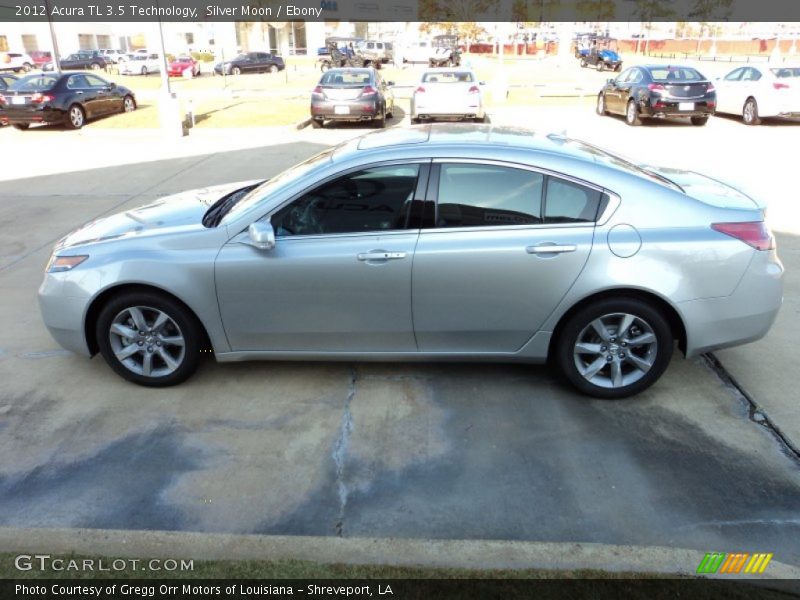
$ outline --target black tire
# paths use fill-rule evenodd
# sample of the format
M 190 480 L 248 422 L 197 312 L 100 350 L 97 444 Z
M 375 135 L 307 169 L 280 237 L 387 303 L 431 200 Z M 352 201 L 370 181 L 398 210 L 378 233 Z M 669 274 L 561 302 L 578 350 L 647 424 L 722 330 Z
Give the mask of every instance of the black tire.
M 241 70 L 238 66 L 234 66 L 231 70 L 231 74 L 234 75 L 239 75 L 241 74 Z
M 32 65 L 29 63 L 25 62 L 23 65 L 22 70 L 27 73 L 31 71 L 33 69 L 33 65 Z
M 324 121 L 320 119 L 312 119 L 311 122 L 312 128 L 319 129 L 319 128 L 323 128 L 324 125 Z
M 320 71 L 324 73 L 325 72 L 326 72 L 331 68 L 331 64 L 328 62 L 323 62 L 320 66 Z
M 605 65 L 602 61 L 598 61 L 600 62 L 596 63 L 596 69 L 599 73 L 600 72 L 604 71 L 605 67 Z
M 26 123 L 15 123 L 17 124 L 13 124 L 13 127 L 21 131 L 24 131 L 29 129 L 30 125 Z
M 137 108 L 135 100 L 131 95 L 126 95 L 123 99 L 123 107 L 122 112 L 133 112 Z
M 650 304 L 638 299 L 621 297 L 602 299 L 579 310 L 568 319 L 560 329 L 556 340 L 554 362 L 560 373 L 571 385 L 584 394 L 603 399 L 614 399 L 627 397 L 641 392 L 657 381 L 667 368 L 673 352 L 674 340 L 670 327 L 664 315 Z M 649 369 L 643 373 L 630 363 L 624 363 L 620 369 L 629 369 L 624 376 L 633 379 L 631 383 L 614 387 L 606 387 L 593 383 L 585 378 L 578 369 L 576 356 L 574 352 L 579 337 L 596 319 L 617 314 L 626 314 L 636 316 L 633 326 L 637 327 L 642 323 L 649 326 L 655 338 L 655 350 L 644 358 L 653 359 Z M 623 357 L 625 352 L 632 353 L 633 348 L 622 343 L 635 333 L 629 328 L 620 340 L 615 330 L 607 330 L 613 336 L 607 346 L 603 346 L 610 355 Z M 611 379 L 610 372 L 611 367 L 604 365 L 596 375 L 603 379 Z M 604 360 L 602 353 L 598 353 L 598 358 Z M 635 352 L 641 352 L 638 346 Z M 614 361 L 608 361 L 609 365 Z
M 621 71 L 621 63 L 617 65 L 616 65 L 614 69 L 615 72 L 617 72 Z
M 484 123 L 486 122 L 486 118 L 485 115 L 482 117 L 476 117 L 473 119 L 475 123 Z
M 596 105 L 596 113 L 601 116 L 605 116 L 608 115 L 607 107 L 606 107 L 604 94 L 600 93 L 602 94 L 598 94 L 598 97 Z
M 762 121 L 758 113 L 758 105 L 756 99 L 751 97 L 747 99 L 743 108 L 743 120 L 746 125 L 753 126 L 760 125 Z
M 93 70 L 99 70 L 102 68 L 100 64 L 98 63 L 91 63 L 90 68 Z
M 268 71 L 270 74 L 274 74 L 278 72 L 278 68 L 277 65 L 273 65 L 275 64 L 269 66 Z
M 145 76 L 148 74 L 148 70 L 146 66 L 143 66 L 141 69 L 141 73 L 144 77 Z
M 112 370 L 125 379 L 137 384 L 150 387 L 163 387 L 176 385 L 184 381 L 194 373 L 198 366 L 201 352 L 205 344 L 201 326 L 195 316 L 183 305 L 170 297 L 153 291 L 142 290 L 123 292 L 111 298 L 100 311 L 95 327 L 96 339 L 100 352 Z M 184 341 L 184 350 L 178 367 L 171 373 L 161 376 L 147 376 L 134 372 L 123 364 L 115 355 L 109 333 L 112 323 L 117 316 L 128 308 L 140 306 L 164 312 L 176 324 Z M 156 367 L 161 359 L 153 358 Z
M 635 101 L 631 98 L 626 106 L 625 120 L 628 125 L 633 126 L 638 126 L 642 124 Z
M 585 58 L 582 58 L 580 62 L 580 66 L 583 68 L 587 67 L 587 63 L 588 64 Z
M 701 116 L 699 117 L 691 117 L 691 121 L 692 125 L 697 126 L 704 126 L 708 122 L 709 118 L 708 116 Z
M 86 121 L 86 115 L 84 109 L 78 104 L 74 104 L 69 107 L 65 123 L 67 128 L 75 130 L 82 128 Z M 77 113 L 73 116 L 73 111 L 79 111 L 80 115 L 80 119 L 77 114 Z
M 373 120 L 373 125 L 377 128 L 381 129 L 385 128 L 386 124 L 386 114 L 385 109 L 381 113 L 381 115 Z
M 414 124 L 418 124 L 421 122 L 419 118 L 414 118 L 413 116 L 410 120 L 411 123 Z

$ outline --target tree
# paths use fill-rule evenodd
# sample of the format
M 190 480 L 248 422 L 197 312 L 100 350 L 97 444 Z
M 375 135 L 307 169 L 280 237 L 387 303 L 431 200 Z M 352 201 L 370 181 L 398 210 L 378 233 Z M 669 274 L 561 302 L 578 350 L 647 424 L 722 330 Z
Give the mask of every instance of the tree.
M 724 21 L 730 18 L 732 11 L 731 5 L 733 0 L 695 0 L 691 10 L 687 15 L 695 21 Z
M 649 40 L 649 32 L 652 27 L 652 22 L 659 20 L 667 20 L 667 18 L 675 14 L 675 10 L 661 0 L 627 0 L 633 4 L 632 16 L 642 24 L 642 28 L 647 30 Z M 638 54 L 640 38 L 637 38 L 636 51 Z M 645 54 L 647 51 L 647 39 L 645 45 Z
M 487 13 L 495 14 L 500 10 L 501 0 L 463 0 L 459 1 L 437 0 L 419 0 L 419 17 L 425 26 L 429 22 L 440 20 L 448 21 L 450 25 L 456 22 L 472 22 L 486 20 Z
M 602 22 L 613 21 L 616 13 L 615 4 L 606 0 L 577 0 L 576 4 L 577 20 L 582 21 Z

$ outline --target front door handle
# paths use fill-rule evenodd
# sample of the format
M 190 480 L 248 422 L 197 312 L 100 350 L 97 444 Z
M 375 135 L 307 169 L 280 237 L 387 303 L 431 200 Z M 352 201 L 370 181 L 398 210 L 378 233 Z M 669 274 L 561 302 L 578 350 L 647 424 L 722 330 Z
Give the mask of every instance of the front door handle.
M 406 258 L 406 252 L 397 252 L 378 250 L 365 253 L 359 253 L 356 258 L 360 261 L 382 261 L 403 259 Z
M 526 252 L 530 254 L 553 254 L 569 252 L 575 252 L 578 246 L 574 244 L 563 244 L 563 245 L 548 243 L 540 244 L 526 247 Z

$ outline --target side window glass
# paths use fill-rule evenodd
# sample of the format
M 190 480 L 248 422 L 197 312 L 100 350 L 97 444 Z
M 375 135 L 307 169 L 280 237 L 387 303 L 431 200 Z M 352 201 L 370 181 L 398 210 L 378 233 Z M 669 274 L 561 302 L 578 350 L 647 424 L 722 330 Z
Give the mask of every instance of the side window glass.
M 490 165 L 442 164 L 440 174 L 436 223 L 437 228 L 460 227 L 476 227 L 535 224 L 541 223 L 541 200 L 544 175 L 521 169 Z
M 596 219 L 602 196 L 601 192 L 570 181 L 549 177 L 547 184 L 545 203 L 545 223 L 565 223 L 592 222 Z
M 744 69 L 740 68 L 733 71 L 723 78 L 727 81 L 738 81 L 741 79 Z
M 618 84 L 623 83 L 624 83 L 631 74 L 632 73 L 632 69 L 628 69 L 619 75 L 616 80 Z
M 108 85 L 107 82 L 95 76 L 91 75 L 85 75 L 86 79 L 90 87 L 95 88 L 104 88 Z
M 270 220 L 278 237 L 351 233 L 404 229 L 411 206 L 419 172 L 419 165 L 395 165 L 367 169 L 336 179 L 312 190 L 275 213 Z

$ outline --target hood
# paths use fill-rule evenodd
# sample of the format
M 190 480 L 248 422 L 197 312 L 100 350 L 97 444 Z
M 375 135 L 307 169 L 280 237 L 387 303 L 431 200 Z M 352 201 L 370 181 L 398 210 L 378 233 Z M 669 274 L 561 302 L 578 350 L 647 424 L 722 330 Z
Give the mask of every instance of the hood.
M 202 217 L 213 203 L 224 196 L 239 189 L 259 183 L 259 179 L 192 190 L 161 198 L 149 204 L 109 216 L 93 220 L 61 239 L 56 246 L 57 250 L 85 244 L 94 243 L 134 236 L 144 236 L 156 234 L 173 233 L 183 230 L 203 229 Z
M 744 209 L 751 210 L 755 208 L 764 211 L 765 205 L 759 202 L 732 185 L 711 177 L 692 171 L 646 165 L 639 165 L 643 169 L 657 174 L 673 182 L 681 187 L 687 195 L 709 205 L 721 208 Z

